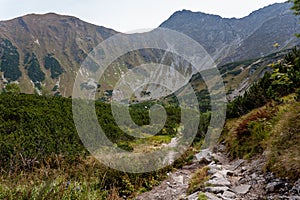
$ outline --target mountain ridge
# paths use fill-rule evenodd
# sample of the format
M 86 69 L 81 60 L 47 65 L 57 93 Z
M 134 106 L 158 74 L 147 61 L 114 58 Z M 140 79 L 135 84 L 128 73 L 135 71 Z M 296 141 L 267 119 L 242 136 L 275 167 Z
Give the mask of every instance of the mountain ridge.
M 201 44 L 207 50 L 210 55 L 212 55 L 220 65 L 244 59 L 255 58 L 265 56 L 270 53 L 274 53 L 277 49 L 273 49 L 269 48 L 260 54 L 257 53 L 251 56 L 246 58 L 239 55 L 240 49 L 247 48 L 248 43 L 244 44 L 243 42 L 253 35 L 255 32 L 260 31 L 259 29 L 264 27 L 264 24 L 270 20 L 279 18 L 284 16 L 288 19 L 284 21 L 288 24 L 294 23 L 294 27 L 290 27 L 296 32 L 285 34 L 283 33 L 285 30 L 279 26 L 273 27 L 272 32 L 280 31 L 283 39 L 277 42 L 284 43 L 287 39 L 285 38 L 293 37 L 293 34 L 300 30 L 298 25 L 297 27 L 297 17 L 295 17 L 290 9 L 292 5 L 291 3 L 277 3 L 265 7 L 253 12 L 247 16 L 242 18 L 223 18 L 217 15 L 206 14 L 201 12 L 194 12 L 186 10 L 176 12 L 160 25 L 160 27 L 169 28 L 186 34 Z M 290 48 L 298 43 L 294 37 L 292 44 L 286 48 Z M 268 43 L 269 47 L 278 41 L 274 40 L 272 44 Z M 252 38 L 251 43 L 256 43 Z M 280 50 L 287 47 L 285 47 L 279 49 Z M 279 30 L 275 30 L 276 27 Z
M 85 22 L 76 17 L 51 13 L 43 14 L 30 14 L 5 21 L 0 21 L 0 85 L 3 89 L 8 82 L 17 81 L 20 85 L 22 92 L 28 93 L 39 92 L 45 88 L 53 94 L 70 96 L 76 74 L 82 62 L 93 48 L 107 38 L 119 33 L 115 30 Z M 184 33 L 201 44 L 207 51 L 219 66 L 232 62 L 262 57 L 275 52 L 290 48 L 300 43 L 292 34 L 300 31 L 298 20 L 289 9 L 291 5 L 290 3 L 277 3 L 253 12 L 246 17 L 240 19 L 219 17 L 220 16 L 185 10 L 176 12 L 159 27 L 167 28 Z M 157 61 L 154 57 L 158 54 L 149 50 L 130 54 L 128 59 L 123 60 L 123 68 L 116 66 L 111 73 L 121 74 L 125 70 L 149 61 Z M 105 86 L 101 90 L 111 90 L 112 84 Z M 274 48 L 276 42 L 280 46 Z

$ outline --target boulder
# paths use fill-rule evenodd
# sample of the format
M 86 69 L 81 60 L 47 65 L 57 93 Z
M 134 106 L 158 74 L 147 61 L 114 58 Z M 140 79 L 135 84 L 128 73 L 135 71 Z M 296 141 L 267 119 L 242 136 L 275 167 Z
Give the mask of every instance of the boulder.
M 275 182 L 272 182 L 268 183 L 266 187 L 266 191 L 269 193 L 272 193 L 277 191 L 282 187 L 283 183 L 279 181 Z
M 212 155 L 210 154 L 212 154 L 210 150 L 208 149 L 203 149 L 202 151 L 195 155 L 195 159 L 201 163 L 208 164 L 213 161 Z

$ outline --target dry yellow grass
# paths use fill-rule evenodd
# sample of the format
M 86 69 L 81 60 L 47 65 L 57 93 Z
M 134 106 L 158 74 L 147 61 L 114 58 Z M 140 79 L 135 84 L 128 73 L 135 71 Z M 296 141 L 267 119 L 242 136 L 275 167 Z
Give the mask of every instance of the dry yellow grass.
M 203 189 L 205 185 L 205 182 L 209 180 L 208 172 L 209 168 L 210 167 L 205 166 L 205 167 L 199 169 L 193 174 L 191 179 L 189 183 L 188 193 L 191 194 L 197 190 Z

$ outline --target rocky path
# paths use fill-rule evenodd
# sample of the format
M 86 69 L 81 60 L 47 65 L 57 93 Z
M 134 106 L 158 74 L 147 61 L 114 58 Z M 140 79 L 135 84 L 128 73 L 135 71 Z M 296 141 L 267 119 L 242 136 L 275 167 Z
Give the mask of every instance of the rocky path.
M 186 196 L 185 194 L 188 188 L 188 184 L 190 179 L 193 172 L 200 167 L 201 167 L 201 165 L 197 163 L 193 163 L 193 164 L 186 166 L 185 166 L 181 169 L 169 174 L 169 177 L 165 180 L 158 186 L 154 188 L 150 191 L 142 194 L 137 197 L 136 196 L 136 200 L 170 200 L 181 199 Z
M 205 194 L 208 200 L 228 200 L 232 199 L 239 200 L 261 200 L 265 199 L 272 200 L 283 199 L 300 200 L 300 180 L 292 185 L 288 180 L 276 178 L 272 173 L 264 173 L 263 168 L 265 164 L 265 160 L 264 155 L 250 161 L 240 159 L 232 161 L 228 159 L 222 150 L 224 148 L 219 146 L 219 150 L 217 153 L 205 152 L 200 152 L 196 157 L 200 160 L 205 160 L 210 162 L 209 166 L 210 170 L 208 172 L 211 178 L 206 183 L 207 187 L 203 191 L 199 191 L 185 198 L 189 200 L 198 200 L 198 193 L 201 192 Z
M 169 177 L 158 186 L 148 192 L 142 194 L 135 199 L 140 200 L 197 200 L 200 192 L 206 195 L 208 200 L 228 200 L 232 199 L 241 200 L 250 200 L 267 199 L 272 200 L 283 199 L 300 200 L 300 180 L 294 184 L 290 184 L 289 180 L 280 179 L 276 178 L 272 173 L 263 173 L 264 160 L 264 155 L 251 161 L 247 161 L 241 159 L 230 161 L 222 150 L 223 146 L 219 146 L 219 151 L 215 153 L 205 150 L 195 155 L 195 160 L 192 165 L 186 166 L 169 175 Z M 201 191 L 200 190 L 188 196 L 186 192 L 188 188 L 188 184 L 193 173 L 199 168 L 205 166 L 204 163 L 210 163 L 206 165 L 210 168 L 209 172 L 210 179 L 205 183 L 206 187 Z

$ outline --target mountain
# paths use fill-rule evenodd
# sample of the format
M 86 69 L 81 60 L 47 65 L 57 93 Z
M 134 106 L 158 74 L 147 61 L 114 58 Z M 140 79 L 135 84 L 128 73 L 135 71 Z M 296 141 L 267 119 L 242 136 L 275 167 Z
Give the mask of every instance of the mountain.
M 81 63 L 92 49 L 102 41 L 118 33 L 114 30 L 82 21 L 76 17 L 59 15 L 52 13 L 41 15 L 32 14 L 6 21 L 0 21 L 0 87 L 4 87 L 8 82 L 18 82 L 23 93 L 51 93 L 56 95 L 71 96 L 74 80 Z M 239 19 L 234 18 L 228 19 L 199 12 L 193 12 L 185 10 L 176 12 L 167 20 L 162 23 L 160 27 L 172 29 L 186 34 L 201 44 L 214 59 L 221 69 L 224 64 L 263 57 L 292 47 L 300 43 L 294 34 L 300 31 L 297 18 L 290 12 L 291 3 L 280 3 L 271 5 L 256 11 L 246 17 Z M 190 68 L 184 60 L 176 59 L 164 59 L 164 53 L 158 50 L 148 49 L 131 52 L 117 60 L 99 84 L 100 97 L 105 101 L 110 99 L 114 85 L 122 75 L 134 67 L 145 63 L 160 62 L 169 66 L 173 66 L 188 77 L 193 77 Z M 166 77 L 171 77 L 171 70 L 166 70 Z M 173 77 L 170 83 L 177 81 L 177 77 Z M 147 89 L 142 92 L 148 93 Z
M 70 95 L 71 87 L 75 77 L 81 63 L 89 52 L 99 43 L 109 37 L 117 33 L 116 31 L 104 27 L 98 26 L 84 22 L 75 17 L 58 15 L 53 13 L 42 15 L 31 14 L 11 20 L 0 22 L 0 51 L 1 61 L 2 81 L 19 81 L 23 92 L 32 93 L 34 88 L 32 84 L 37 83 L 43 83 L 52 87 L 56 85 L 60 88 L 60 92 L 65 96 Z
M 292 3 L 276 3 L 253 12 L 249 16 L 239 19 L 233 18 L 229 19 L 220 17 L 221 16 L 207 14 L 199 12 L 193 12 L 186 10 L 176 12 L 167 20 L 160 25 L 160 27 L 172 29 L 186 34 L 201 44 L 206 50 L 216 61 L 220 65 L 232 62 L 262 57 L 281 50 L 293 47 L 300 42 L 294 35 L 295 33 L 300 32 L 299 19 L 295 17 L 290 9 L 292 7 Z

